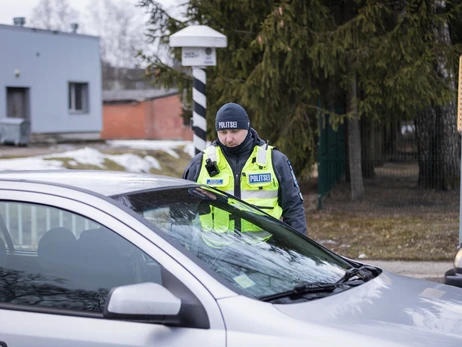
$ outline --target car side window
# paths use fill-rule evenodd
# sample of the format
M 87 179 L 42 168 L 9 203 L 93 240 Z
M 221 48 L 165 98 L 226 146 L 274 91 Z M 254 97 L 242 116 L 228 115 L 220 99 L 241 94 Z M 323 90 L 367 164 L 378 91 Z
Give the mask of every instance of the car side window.
M 3 237 L 0 241 L 0 303 L 81 311 L 102 312 L 109 292 L 113 287 L 146 282 L 153 282 L 162 284 L 161 267 L 155 260 L 113 231 L 87 218 L 65 210 L 36 204 L 9 202 L 0 202 L 0 233 Z

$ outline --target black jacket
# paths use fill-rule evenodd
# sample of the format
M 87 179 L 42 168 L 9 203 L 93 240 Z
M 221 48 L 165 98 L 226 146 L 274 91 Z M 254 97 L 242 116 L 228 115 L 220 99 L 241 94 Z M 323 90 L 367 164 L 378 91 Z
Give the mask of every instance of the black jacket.
M 273 150 L 272 155 L 273 165 L 279 184 L 278 202 L 283 210 L 282 216 L 284 222 L 288 224 L 300 233 L 307 234 L 306 218 L 304 212 L 303 198 L 288 158 L 282 153 L 277 150 Z M 242 144 L 237 148 L 229 148 L 223 145 L 218 141 L 214 141 L 212 145 L 220 146 L 224 155 L 232 169 L 235 177 L 240 174 L 254 147 L 265 143 L 258 135 L 254 129 L 250 129 L 249 134 Z M 197 181 L 200 173 L 203 153 L 201 152 L 193 158 L 184 171 L 183 178 L 193 181 Z

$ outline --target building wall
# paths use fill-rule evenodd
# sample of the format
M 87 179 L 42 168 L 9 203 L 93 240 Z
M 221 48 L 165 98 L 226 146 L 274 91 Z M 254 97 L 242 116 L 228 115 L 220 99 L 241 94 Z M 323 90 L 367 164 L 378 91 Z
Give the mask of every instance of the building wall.
M 148 138 L 178 140 L 184 140 L 184 122 L 181 116 L 182 110 L 182 104 L 177 94 L 152 100 L 146 102 L 146 126 Z
M 144 103 L 133 103 L 131 104 L 105 104 L 103 107 L 103 129 L 101 133 L 101 138 L 106 139 L 141 139 L 145 138 L 145 126 L 144 128 L 145 107 Z
M 193 133 L 192 129 L 188 126 L 183 128 L 183 132 L 182 139 L 185 141 L 192 141 L 193 139 Z
M 68 33 L 54 32 L 23 27 L 0 25 L 0 47 L 3 47 L 3 52 L 0 56 L 0 119 L 7 117 L 6 87 L 29 87 L 29 111 L 32 133 L 84 132 L 101 132 L 102 125 L 101 67 L 99 49 L 99 39 L 95 37 Z M 68 82 L 81 82 L 89 84 L 89 112 L 85 114 L 73 114 L 69 111 L 68 102 Z M 15 71 L 19 71 L 19 75 L 15 76 Z
M 169 140 L 192 140 L 192 133 L 191 129 L 183 124 L 183 118 L 181 117 L 182 105 L 177 95 L 173 95 L 146 101 L 134 104 L 126 104 L 122 103 L 114 104 L 104 104 L 103 109 L 103 114 L 104 122 L 101 137 L 105 139 L 146 139 Z

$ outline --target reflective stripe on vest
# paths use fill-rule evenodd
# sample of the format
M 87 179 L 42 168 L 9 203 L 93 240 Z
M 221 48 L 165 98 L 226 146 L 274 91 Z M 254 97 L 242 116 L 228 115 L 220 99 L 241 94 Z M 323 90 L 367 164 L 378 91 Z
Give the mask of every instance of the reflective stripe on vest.
M 253 199 L 257 198 L 262 199 L 271 199 L 278 198 L 278 191 L 277 191 L 255 190 L 257 191 L 243 191 L 241 194 L 241 199 L 245 200 L 248 199 Z

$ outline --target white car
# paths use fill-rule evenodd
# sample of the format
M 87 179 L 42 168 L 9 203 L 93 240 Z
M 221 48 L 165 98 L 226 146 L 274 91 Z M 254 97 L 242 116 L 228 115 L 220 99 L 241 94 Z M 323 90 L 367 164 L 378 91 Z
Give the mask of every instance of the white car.
M 261 211 L 231 196 L 193 182 L 158 176 L 115 172 L 66 170 L 60 171 L 0 172 L 0 347 L 37 346 L 147 346 L 156 347 L 199 346 L 204 347 L 285 346 L 462 346 L 462 288 L 404 277 L 346 259 L 332 252 Z

